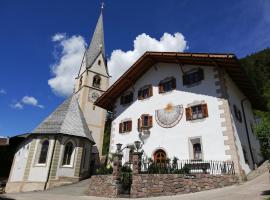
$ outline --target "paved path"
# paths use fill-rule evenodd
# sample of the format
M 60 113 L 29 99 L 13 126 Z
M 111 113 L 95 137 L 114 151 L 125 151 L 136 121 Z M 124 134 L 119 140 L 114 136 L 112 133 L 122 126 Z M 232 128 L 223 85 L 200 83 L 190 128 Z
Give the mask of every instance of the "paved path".
M 218 189 L 188 194 L 181 195 L 149 198 L 155 200 L 261 200 L 265 198 L 270 195 L 270 182 L 268 173 L 265 173 L 253 180 L 240 185 L 237 185 Z M 49 200 L 47 199 L 56 200 L 74 200 L 72 199 L 81 200 L 106 200 L 107 198 L 90 197 L 84 195 L 84 191 L 87 186 L 89 180 L 86 180 L 79 183 L 67 186 L 57 188 L 42 192 L 32 192 L 26 193 L 10 194 L 6 195 L 6 198 L 12 200 Z M 143 198 L 138 199 L 143 200 Z

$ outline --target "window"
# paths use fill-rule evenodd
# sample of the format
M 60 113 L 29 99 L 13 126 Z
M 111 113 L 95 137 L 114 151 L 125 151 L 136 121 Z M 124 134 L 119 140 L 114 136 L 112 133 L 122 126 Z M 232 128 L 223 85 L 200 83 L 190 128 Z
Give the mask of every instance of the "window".
M 125 105 L 131 103 L 133 100 L 133 92 L 129 92 L 121 96 L 120 103 L 121 105 Z
M 138 91 L 138 99 L 140 100 L 148 98 L 152 96 L 153 95 L 152 86 L 153 85 L 149 85 L 147 86 L 146 86 L 142 88 Z
M 164 150 L 161 149 L 157 150 L 154 154 L 154 162 L 158 164 L 161 164 L 166 162 L 166 154 Z
M 204 74 L 202 69 L 196 69 L 198 70 L 187 73 L 183 75 L 183 85 L 189 85 L 200 82 L 200 81 L 204 79 Z
M 62 165 L 71 165 L 71 158 L 73 153 L 74 147 L 72 143 L 73 142 L 68 142 L 65 146 L 63 160 Z
M 101 80 L 101 79 L 99 75 L 95 75 L 93 79 L 93 83 L 92 86 L 98 88 L 100 88 Z
M 129 121 L 125 121 L 120 123 L 119 126 L 119 133 L 123 133 L 132 131 L 132 122 L 130 119 Z
M 42 142 L 41 146 L 40 153 L 38 161 L 38 164 L 45 164 L 46 162 L 48 152 L 49 142 L 50 141 L 46 140 Z
M 200 143 L 196 143 L 194 144 L 193 145 L 193 159 L 197 160 L 201 160 L 202 159 L 202 155 L 201 144 Z
M 144 114 L 141 116 L 142 117 L 138 119 L 138 130 L 140 131 L 142 129 L 148 129 L 152 127 L 152 116 L 151 116 L 147 114 Z
M 167 78 L 163 80 L 159 83 L 159 93 L 163 93 L 168 92 L 175 89 L 176 87 L 176 79 L 173 77 L 169 77 L 171 78 Z
M 197 105 L 189 107 L 185 109 L 186 111 L 186 120 L 188 121 L 193 120 L 200 119 L 208 117 L 208 111 L 207 104 L 199 104 L 201 105 Z
M 98 64 L 100 67 L 101 63 L 101 60 L 98 60 Z
M 201 140 L 202 141 L 201 137 L 195 137 L 193 138 L 189 138 L 189 145 L 190 159 L 198 160 L 202 160 L 203 158 L 202 144 Z
M 233 105 L 234 111 L 234 112 L 236 119 L 240 122 L 242 122 L 242 118 L 241 111 L 235 106 L 237 105 Z

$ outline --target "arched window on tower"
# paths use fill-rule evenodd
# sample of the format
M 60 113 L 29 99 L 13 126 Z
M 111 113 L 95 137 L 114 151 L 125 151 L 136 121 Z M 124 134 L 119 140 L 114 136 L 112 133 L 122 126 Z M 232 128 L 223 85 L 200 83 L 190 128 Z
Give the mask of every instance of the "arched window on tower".
M 93 83 L 92 86 L 98 88 L 100 88 L 101 80 L 101 79 L 99 75 L 95 75 L 93 79 Z
M 68 142 L 65 146 L 63 160 L 62 165 L 71 165 L 72 155 L 74 150 L 74 146 L 72 142 Z
M 45 164 L 46 162 L 48 152 L 49 142 L 50 141 L 46 140 L 42 142 L 41 145 L 40 153 L 38 161 L 38 164 Z

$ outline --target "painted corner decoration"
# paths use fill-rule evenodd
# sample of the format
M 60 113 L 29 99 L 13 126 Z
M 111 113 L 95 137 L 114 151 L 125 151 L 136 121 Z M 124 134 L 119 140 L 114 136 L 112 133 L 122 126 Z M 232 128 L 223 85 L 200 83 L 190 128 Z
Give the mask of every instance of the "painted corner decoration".
M 177 123 L 178 124 L 182 117 L 183 113 L 183 105 L 178 105 L 174 106 L 171 104 L 169 104 L 165 107 L 167 108 L 156 110 L 155 113 L 155 118 L 157 122 L 161 127 L 168 128 L 174 127 Z

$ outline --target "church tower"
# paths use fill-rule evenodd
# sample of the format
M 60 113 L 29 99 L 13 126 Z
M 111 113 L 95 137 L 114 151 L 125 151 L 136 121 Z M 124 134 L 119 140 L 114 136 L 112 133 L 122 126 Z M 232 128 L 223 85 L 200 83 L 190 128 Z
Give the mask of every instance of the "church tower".
M 103 26 L 103 15 L 101 11 L 92 39 L 89 46 L 85 52 L 78 75 L 76 81 L 74 91 L 77 96 L 79 104 L 86 120 L 86 122 L 96 144 L 93 149 L 93 153 L 98 153 L 100 157 L 102 154 L 103 139 L 104 133 L 104 127 L 106 115 L 107 111 L 103 109 L 94 105 L 94 103 L 98 97 L 102 95 L 109 87 L 109 77 L 105 55 L 104 35 Z

